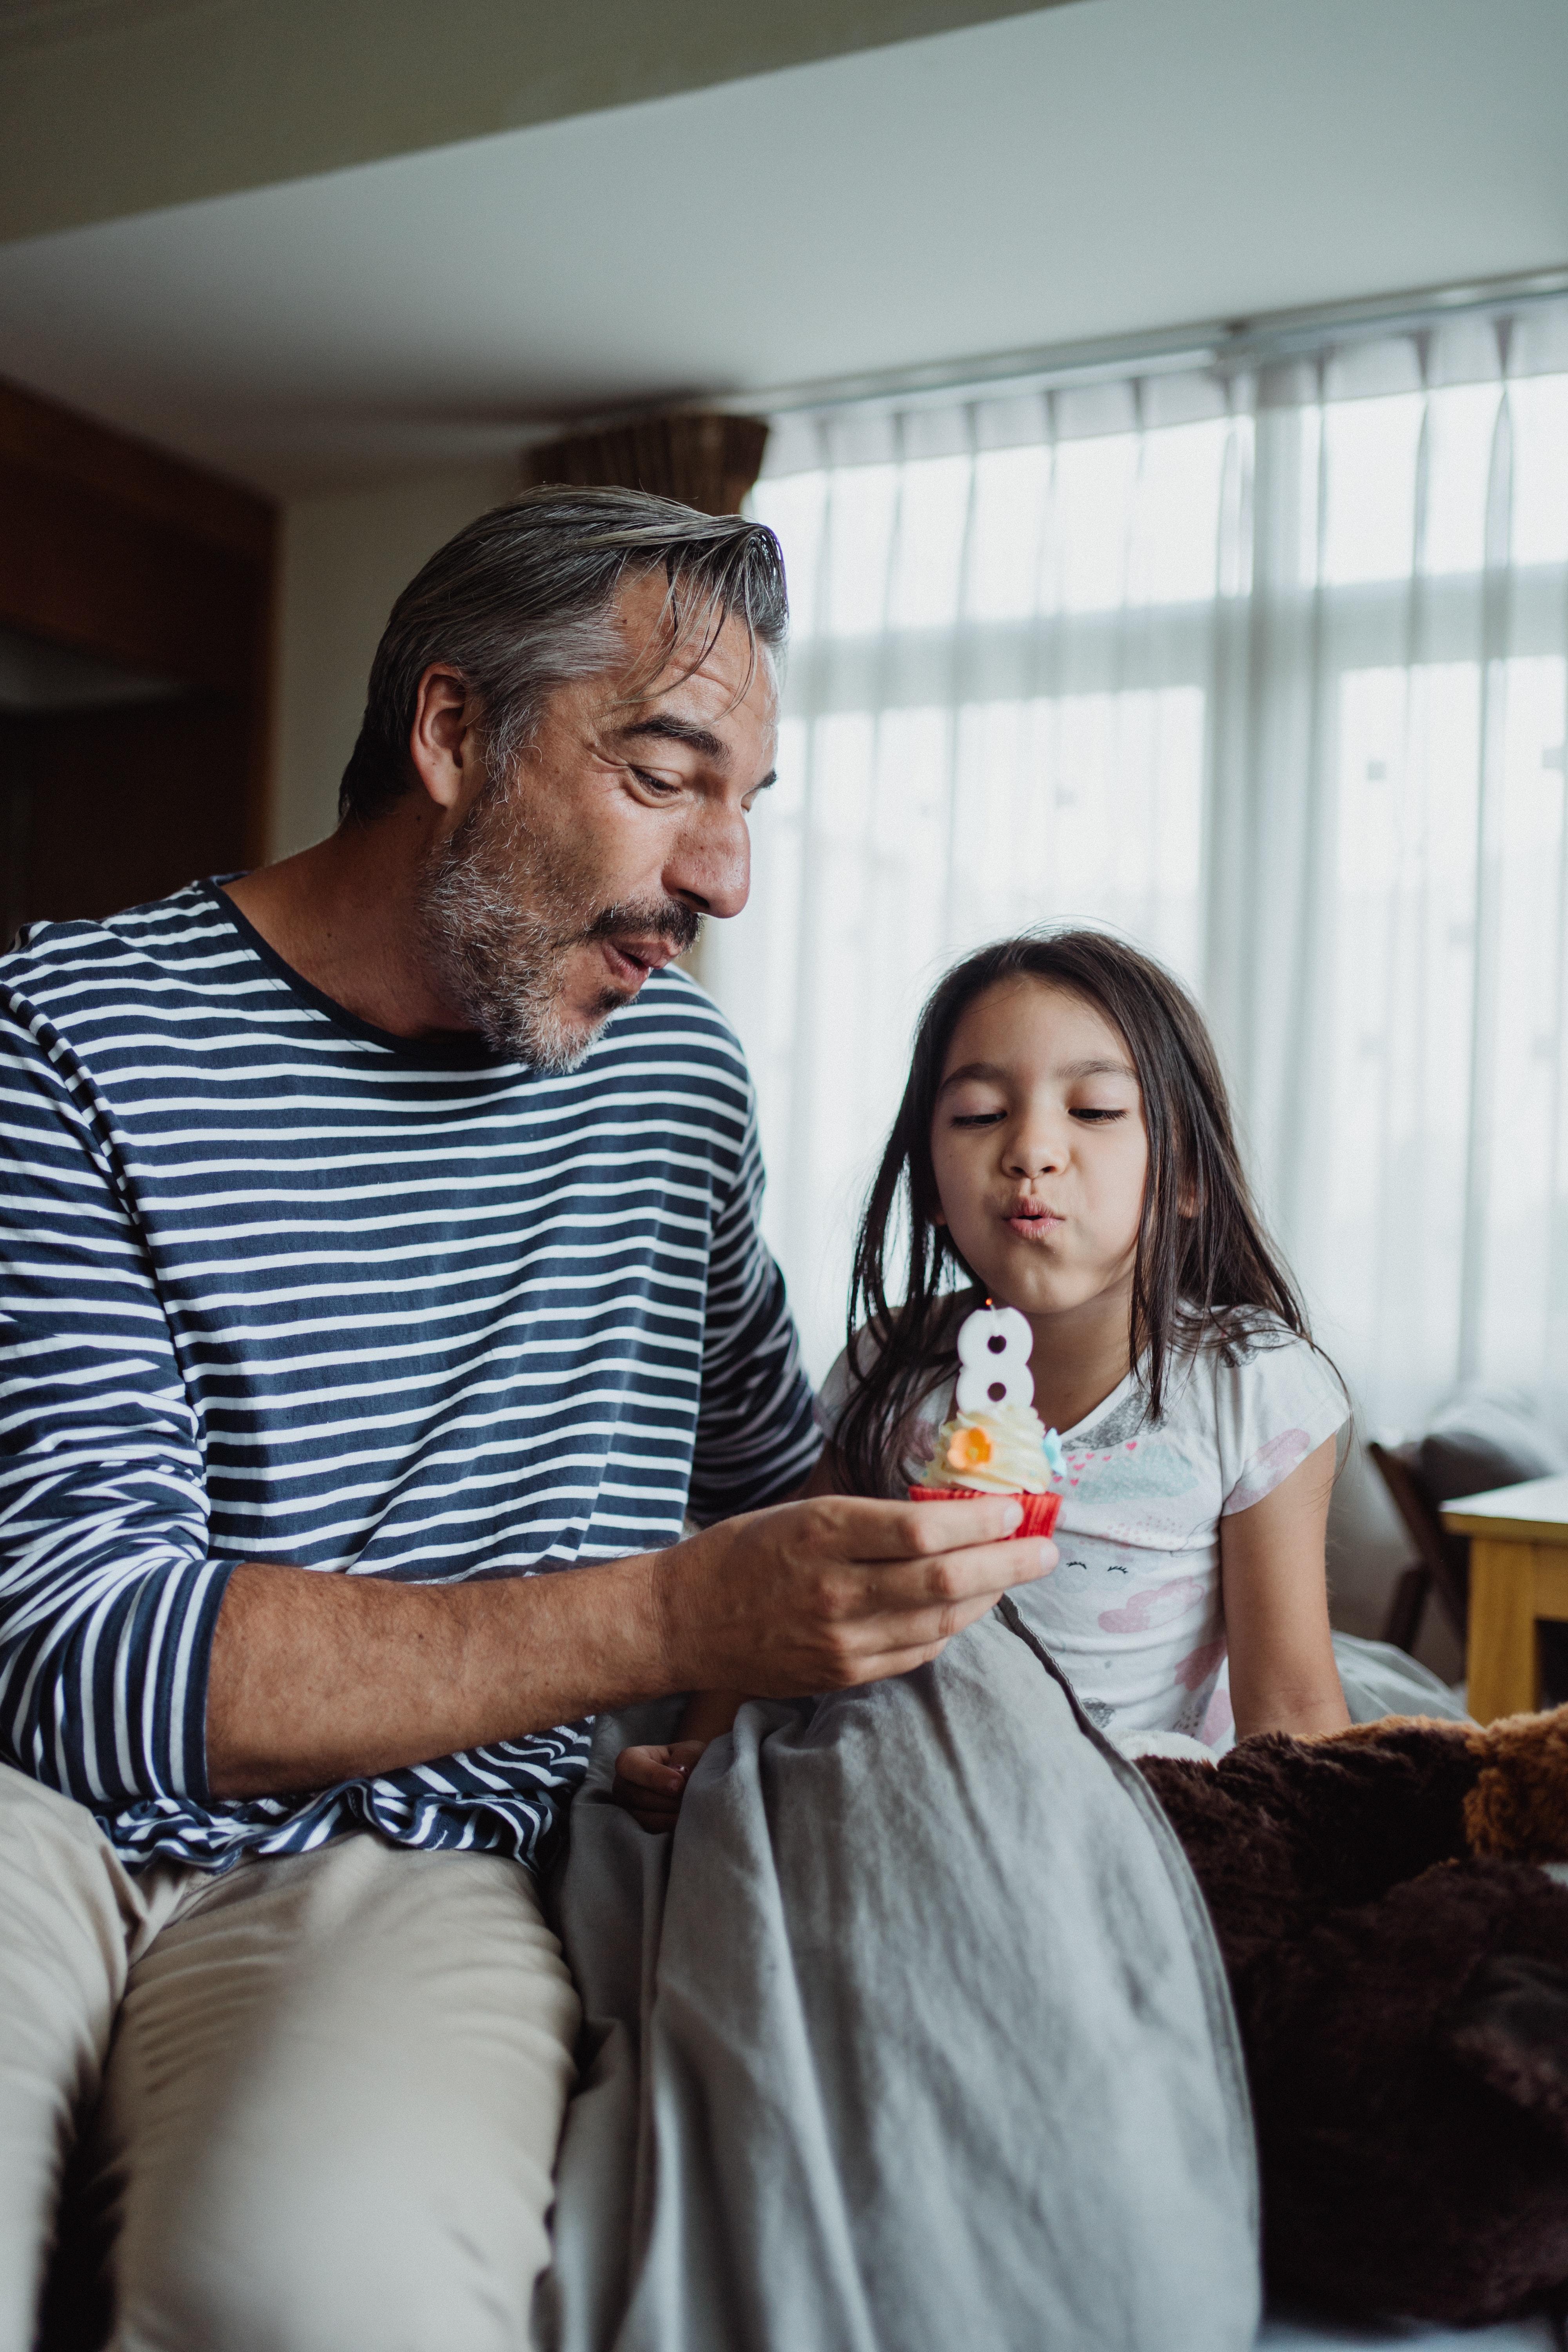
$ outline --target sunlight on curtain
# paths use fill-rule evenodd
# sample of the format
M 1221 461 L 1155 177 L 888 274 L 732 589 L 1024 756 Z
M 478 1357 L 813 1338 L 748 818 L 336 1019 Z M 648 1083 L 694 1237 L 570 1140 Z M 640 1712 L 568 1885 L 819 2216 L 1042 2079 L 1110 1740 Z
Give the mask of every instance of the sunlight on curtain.
M 1568 312 L 1545 306 L 1511 320 L 1464 320 L 1239 375 L 1176 375 L 894 413 L 849 408 L 779 422 L 753 506 L 784 541 L 795 611 L 777 787 L 753 821 L 757 882 L 745 915 L 710 932 L 705 969 L 753 1060 L 770 1174 L 769 1224 L 818 1375 L 840 1344 L 853 1216 L 898 1097 L 919 1001 L 946 963 L 973 945 L 1047 919 L 1112 924 L 1174 966 L 1203 997 L 1225 1052 L 1262 1199 L 1373 1425 L 1412 1425 L 1456 1380 L 1479 1376 L 1528 1387 L 1568 1422 L 1568 1141 L 1564 1087 L 1568 840 L 1563 823 L 1564 652 L 1568 649 Z

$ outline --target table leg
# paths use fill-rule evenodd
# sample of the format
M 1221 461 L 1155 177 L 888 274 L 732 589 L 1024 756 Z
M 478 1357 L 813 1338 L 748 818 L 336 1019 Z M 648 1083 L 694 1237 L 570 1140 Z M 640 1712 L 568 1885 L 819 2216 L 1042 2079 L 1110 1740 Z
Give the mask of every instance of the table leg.
M 1486 1723 L 1506 1715 L 1534 1710 L 1540 1705 L 1540 1667 L 1531 1545 L 1475 1537 L 1470 1549 L 1468 1633 L 1467 1660 L 1468 1710 L 1477 1722 Z

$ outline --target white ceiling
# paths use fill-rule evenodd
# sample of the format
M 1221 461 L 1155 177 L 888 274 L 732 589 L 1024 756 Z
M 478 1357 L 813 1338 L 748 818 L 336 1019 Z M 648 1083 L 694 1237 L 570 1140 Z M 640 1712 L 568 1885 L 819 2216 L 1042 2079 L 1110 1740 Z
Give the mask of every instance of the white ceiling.
M 1048 0 L 678 0 L 657 9 L 639 0 L 0 0 L 0 83 L 5 94 L 5 135 L 0 140 L 0 239 L 37 236 L 261 187 L 683 92 L 1031 11 Z
M 510 447 L 541 420 L 667 397 L 764 394 L 778 386 L 1365 296 L 1568 263 L 1568 162 L 1561 100 L 1568 81 L 1568 6 L 1561 0 L 1090 0 L 1072 7 L 0 248 L 0 373 L 283 495 L 406 473 Z

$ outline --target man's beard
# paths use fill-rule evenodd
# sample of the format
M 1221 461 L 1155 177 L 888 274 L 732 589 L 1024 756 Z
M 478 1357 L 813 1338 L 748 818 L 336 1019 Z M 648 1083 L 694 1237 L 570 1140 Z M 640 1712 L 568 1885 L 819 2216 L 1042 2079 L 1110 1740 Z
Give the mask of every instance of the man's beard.
M 445 990 L 492 1050 L 550 1073 L 567 1073 L 581 1064 L 610 1017 L 637 993 L 605 984 L 587 1012 L 563 1003 L 568 959 L 581 944 L 620 935 L 645 942 L 657 934 L 679 953 L 691 946 L 700 931 L 700 915 L 674 899 L 605 906 L 598 898 L 593 860 L 585 855 L 574 857 L 531 833 L 521 813 L 515 786 L 489 783 L 455 832 L 437 848 L 420 881 L 418 916 L 424 944 Z

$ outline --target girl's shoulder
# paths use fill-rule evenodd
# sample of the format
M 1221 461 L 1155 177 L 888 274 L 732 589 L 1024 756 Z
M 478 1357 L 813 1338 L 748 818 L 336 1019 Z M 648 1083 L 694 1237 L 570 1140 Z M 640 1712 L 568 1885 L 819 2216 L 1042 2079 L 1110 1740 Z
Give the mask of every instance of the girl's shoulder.
M 858 1386 L 868 1379 L 890 1342 L 889 1325 L 868 1322 L 858 1327 L 832 1365 L 816 1393 L 814 1411 L 817 1426 L 830 1441 L 834 1439 Z M 932 1372 L 927 1393 L 934 1399 L 952 1387 L 952 1370 L 945 1365 Z M 961 1298 L 955 1301 L 950 1318 L 954 1338 L 958 1323 L 971 1302 Z M 891 1328 L 891 1345 L 899 1344 L 896 1313 Z M 946 1330 L 940 1330 L 939 1340 L 946 1339 Z
M 1346 1426 L 1352 1411 L 1342 1380 L 1332 1363 L 1311 1341 L 1267 1311 L 1250 1308 L 1218 1312 L 1190 1354 L 1177 1412 L 1198 1413 L 1211 1422 L 1227 1514 L 1261 1500 L 1310 1454 Z
M 881 1349 L 866 1326 L 854 1335 L 848 1347 L 839 1352 L 816 1392 L 813 1412 L 817 1426 L 830 1440 L 835 1436 L 851 1396 L 857 1374 L 850 1361 L 853 1349 L 861 1377 Z
M 1311 1339 L 1297 1331 L 1270 1311 L 1252 1307 L 1215 1309 L 1197 1347 L 1215 1381 L 1242 1391 L 1283 1392 L 1303 1388 L 1338 1399 L 1347 1415 L 1350 1410 L 1344 1384 L 1335 1366 Z

